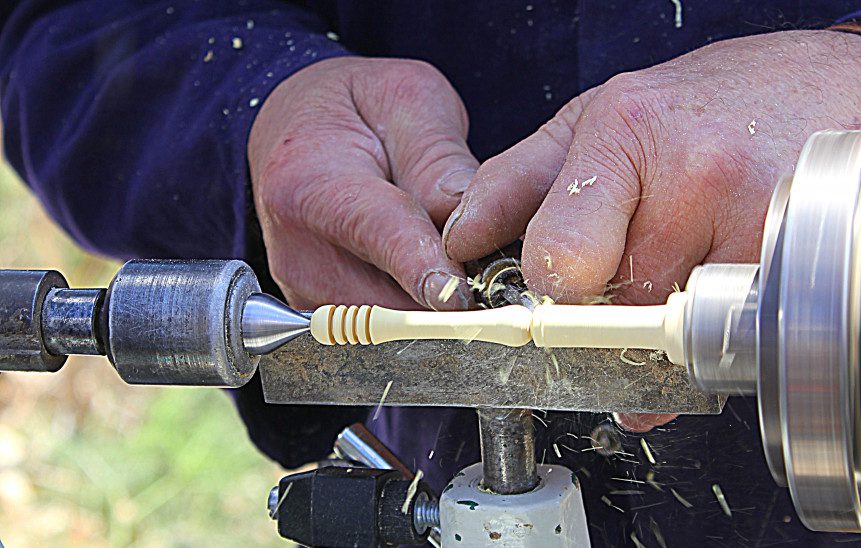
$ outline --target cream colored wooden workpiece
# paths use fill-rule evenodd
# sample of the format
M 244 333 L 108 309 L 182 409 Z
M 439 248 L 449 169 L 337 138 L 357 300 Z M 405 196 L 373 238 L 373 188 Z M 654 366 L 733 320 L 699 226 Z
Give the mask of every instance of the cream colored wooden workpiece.
M 532 313 L 524 306 L 508 306 L 496 309 L 457 312 L 407 311 L 393 310 L 377 306 L 343 306 L 328 305 L 318 308 L 313 314 L 311 320 L 311 333 L 318 342 L 329 345 L 338 344 L 378 344 L 395 340 L 438 339 L 490 342 L 510 346 L 523 346 L 531 340 L 530 331 Z
M 654 306 L 622 306 L 608 305 L 588 306 L 566 305 L 540 305 L 535 308 L 532 318 L 531 333 L 535 346 L 549 348 L 575 347 L 580 348 L 634 348 L 666 351 L 668 360 L 677 364 L 684 364 L 684 339 L 683 330 L 687 293 L 678 292 L 670 295 L 667 304 Z
M 654 306 L 618 306 L 538 305 L 533 312 L 522 306 L 508 306 L 496 309 L 459 312 L 401 311 L 366 305 L 360 306 L 328 305 L 318 308 L 311 317 L 311 333 L 318 342 L 328 345 L 375 344 L 399 340 L 436 339 L 492 342 L 509 346 L 522 346 L 533 340 L 537 347 L 552 348 L 631 348 L 663 350 L 671 362 L 684 365 L 684 318 L 688 296 L 684 291 L 670 294 L 667 304 Z

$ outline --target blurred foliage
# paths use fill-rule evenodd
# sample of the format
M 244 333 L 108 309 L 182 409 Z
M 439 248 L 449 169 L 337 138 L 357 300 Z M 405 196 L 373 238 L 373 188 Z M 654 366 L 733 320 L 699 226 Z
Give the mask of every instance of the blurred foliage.
M 0 539 L 9 548 L 31 546 L 284 546 L 264 508 L 268 491 L 282 473 L 253 448 L 227 394 L 215 389 L 130 387 L 121 382 L 105 358 L 72 358 L 59 374 L 0 374 Z M 0 164 L 0 267 L 54 268 L 63 272 L 73 287 L 105 285 L 118 265 L 80 251 L 43 213 L 40 206 L 6 166 Z

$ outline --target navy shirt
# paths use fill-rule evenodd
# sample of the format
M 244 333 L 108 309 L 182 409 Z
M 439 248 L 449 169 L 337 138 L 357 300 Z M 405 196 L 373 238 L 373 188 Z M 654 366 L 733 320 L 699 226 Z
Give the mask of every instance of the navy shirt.
M 44 0 L 5 1 L 0 7 L 0 92 L 6 156 L 56 220 L 84 247 L 115 257 L 244 257 L 254 262 L 271 292 L 277 290 L 264 273 L 260 239 L 249 198 L 246 139 L 258 107 L 276 84 L 303 66 L 332 56 L 355 55 L 421 58 L 432 63 L 448 77 L 465 102 L 471 121 L 469 143 L 478 158 L 485 159 L 527 136 L 571 98 L 619 73 L 654 65 L 719 39 L 786 29 L 819 28 L 861 14 L 859 1 L 731 1 L 681 0 L 680 14 L 671 0 L 578 2 L 571 0 L 286 2 L 275 0 L 216 1 Z M 786 489 L 774 485 L 762 456 L 754 400 L 735 398 L 720 417 L 683 417 L 645 436 L 657 462 L 653 466 L 642 452 L 639 435 L 621 433 L 624 454 L 606 457 L 589 450 L 582 437 L 609 420 L 607 414 L 547 413 L 537 425 L 539 459 L 568 465 L 581 479 L 594 546 L 635 545 L 632 535 L 647 546 L 688 546 L 694 543 L 723 546 L 827 545 L 840 536 L 810 533 L 797 521 Z M 459 468 L 478 460 L 476 422 L 470 409 L 387 409 L 370 425 L 410 467 L 421 468 L 438 491 Z M 264 405 L 258 378 L 233 394 L 254 442 L 286 467 L 326 454 L 339 427 L 368 414 L 364 409 Z M 719 483 L 733 512 L 726 516 L 711 490 Z M 611 479 L 631 477 L 643 482 L 651 469 L 656 486 Z

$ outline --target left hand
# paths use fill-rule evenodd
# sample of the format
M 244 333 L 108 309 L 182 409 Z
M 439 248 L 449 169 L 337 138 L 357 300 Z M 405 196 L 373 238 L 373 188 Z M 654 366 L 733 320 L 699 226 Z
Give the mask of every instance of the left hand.
M 828 31 L 790 31 L 722 41 L 649 69 L 619 75 L 574 99 L 534 134 L 482 165 L 446 225 L 444 240 L 449 257 L 459 262 L 479 258 L 525 234 L 522 265 L 529 287 L 562 302 L 577 303 L 590 296 L 603 294 L 608 283 L 618 283 L 614 303 L 649 304 L 664 302 L 676 282 L 683 287 L 692 268 L 704 262 L 757 262 L 764 217 L 773 187 L 782 174 L 790 173 L 807 136 L 820 129 L 861 128 L 861 36 Z M 675 415 L 619 416 L 619 423 L 638 432 L 670 421 Z

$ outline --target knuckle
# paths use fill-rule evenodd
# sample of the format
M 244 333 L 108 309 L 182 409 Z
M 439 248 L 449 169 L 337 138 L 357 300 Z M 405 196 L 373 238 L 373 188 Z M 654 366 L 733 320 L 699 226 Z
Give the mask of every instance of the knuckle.
M 570 119 L 571 115 L 570 110 L 565 109 L 556 116 L 540 127 L 538 131 L 557 146 L 561 150 L 566 151 L 570 148 L 574 135 L 573 130 L 575 121 Z
M 466 145 L 463 141 L 443 130 L 430 130 L 423 133 L 410 143 L 409 148 L 404 151 L 403 161 L 394 167 L 404 169 L 406 175 L 415 177 L 424 174 L 429 174 L 438 181 L 447 175 L 450 170 L 449 166 L 452 160 L 462 155 Z M 400 174 L 396 173 L 395 178 Z
M 416 60 L 400 60 L 391 64 L 386 75 L 385 81 L 394 100 L 409 102 L 441 96 L 448 97 L 452 94 L 453 90 L 447 80 L 439 70 L 427 62 Z

